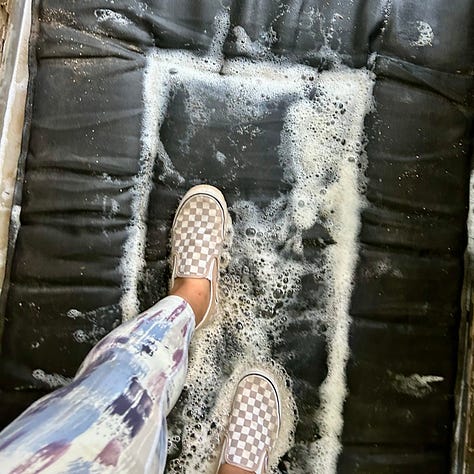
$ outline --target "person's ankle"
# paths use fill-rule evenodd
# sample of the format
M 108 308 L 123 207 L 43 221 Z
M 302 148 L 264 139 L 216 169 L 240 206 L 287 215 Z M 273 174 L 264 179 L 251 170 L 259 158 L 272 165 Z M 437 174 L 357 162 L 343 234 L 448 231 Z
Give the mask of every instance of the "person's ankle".
M 195 316 L 196 326 L 200 323 L 209 307 L 211 295 L 211 285 L 209 280 L 205 278 L 176 278 L 172 289 L 169 294 L 172 295 L 179 296 L 188 302 L 192 309 Z
M 236 466 L 231 465 L 227 464 L 223 464 L 219 469 L 218 474 L 255 474 L 250 471 L 245 470 Z

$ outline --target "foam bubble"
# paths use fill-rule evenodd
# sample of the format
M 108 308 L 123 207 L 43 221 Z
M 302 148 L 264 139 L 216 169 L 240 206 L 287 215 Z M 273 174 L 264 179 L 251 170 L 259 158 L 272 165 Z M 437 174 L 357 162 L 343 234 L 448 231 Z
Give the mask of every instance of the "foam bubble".
M 94 14 L 99 22 L 112 22 L 123 26 L 130 25 L 132 22 L 124 15 L 116 11 L 108 9 L 101 9 L 103 8 L 94 10 Z
M 412 374 L 407 376 L 402 374 L 394 374 L 390 372 L 388 373 L 392 378 L 392 383 L 394 387 L 398 392 L 418 398 L 423 398 L 432 392 L 434 387 L 430 384 L 444 382 L 444 377 L 432 375 L 426 375 Z
M 433 45 L 434 33 L 432 27 L 427 22 L 423 21 L 416 21 L 416 26 L 418 33 L 418 38 L 414 41 L 411 42 L 411 45 L 417 47 L 424 47 Z
M 47 384 L 52 389 L 58 388 L 69 384 L 72 380 L 72 378 L 68 378 L 58 374 L 49 374 L 40 369 L 36 369 L 32 371 L 32 375 L 35 379 Z
M 67 311 L 66 316 L 72 319 L 83 318 L 85 317 L 83 313 L 76 309 L 72 308 L 71 309 Z

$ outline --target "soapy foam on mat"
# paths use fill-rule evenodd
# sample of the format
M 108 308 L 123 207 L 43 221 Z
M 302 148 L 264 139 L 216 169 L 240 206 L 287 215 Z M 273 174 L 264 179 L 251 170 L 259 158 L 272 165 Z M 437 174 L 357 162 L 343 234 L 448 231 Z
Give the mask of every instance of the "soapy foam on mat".
M 433 375 L 427 375 L 413 374 L 409 375 L 395 374 L 388 372 L 392 379 L 392 383 L 394 387 L 398 392 L 418 398 L 422 398 L 430 394 L 433 390 L 432 384 L 436 383 L 440 383 L 444 381 L 444 377 Z
M 418 34 L 418 38 L 410 43 L 411 45 L 417 47 L 422 47 L 433 46 L 434 34 L 433 30 L 430 24 L 424 21 L 416 21 L 416 26 Z
M 211 118 L 212 110 L 206 109 L 206 93 L 210 90 L 226 97 L 226 105 L 236 117 L 255 123 L 265 115 L 267 103 L 286 100 L 287 105 L 278 149 L 275 158 L 285 171 L 284 180 L 292 185 L 289 194 L 276 197 L 264 210 L 244 198 L 231 204 L 235 216 L 234 237 L 229 267 L 221 279 L 221 311 L 215 324 L 197 333 L 192 342 L 190 368 L 183 396 L 187 402 L 184 412 L 178 416 L 183 433 L 170 431 L 169 446 L 171 461 L 170 472 L 214 472 L 235 386 L 245 370 L 253 367 L 266 368 L 273 374 L 282 394 L 282 428 L 279 443 L 270 460 L 272 467 L 294 443 L 294 432 L 297 416 L 291 393 L 291 381 L 281 366 L 272 359 L 269 335 L 276 341 L 284 339 L 288 318 L 285 308 L 297 298 L 303 275 L 312 274 L 315 280 L 324 282 L 320 307 L 307 309 L 298 317 L 325 322 L 328 351 L 327 375 L 320 389 L 321 405 L 313 422 L 319 426 L 320 438 L 304 447 L 307 457 L 304 468 L 294 467 L 294 472 L 335 472 L 343 423 L 342 414 L 346 392 L 345 367 L 349 352 L 348 334 L 350 297 L 358 250 L 359 215 L 362 204 L 364 162 L 362 146 L 364 117 L 371 107 L 373 77 L 369 72 L 337 66 L 334 70 L 320 73 L 309 67 L 274 61 L 224 60 L 220 52 L 225 35 L 222 30 L 229 27 L 228 17 L 218 16 L 219 30 L 209 56 L 201 57 L 185 51 L 153 51 L 149 54 L 144 87 L 145 108 L 142 141 L 142 167 L 135 189 L 135 217 L 123 262 L 124 286 L 123 311 L 131 318 L 138 310 L 137 285 L 144 267 L 143 259 L 146 231 L 146 211 L 152 183 L 154 160 L 159 160 L 164 173 L 159 179 L 183 183 L 184 178 L 175 167 L 159 136 L 173 91 L 184 88 L 188 92 L 185 106 L 188 114 L 198 118 L 201 125 Z M 321 247 L 320 258 L 311 260 L 304 257 L 304 232 L 319 224 L 327 229 L 334 243 Z M 219 151 L 209 158 L 221 163 L 228 158 Z M 185 145 L 194 132 L 192 125 L 181 138 Z M 258 126 L 251 133 L 259 134 Z
M 65 377 L 59 374 L 49 374 L 40 369 L 34 369 L 32 372 L 32 377 L 46 384 L 53 389 L 65 386 L 69 384 L 72 380 L 72 378 Z

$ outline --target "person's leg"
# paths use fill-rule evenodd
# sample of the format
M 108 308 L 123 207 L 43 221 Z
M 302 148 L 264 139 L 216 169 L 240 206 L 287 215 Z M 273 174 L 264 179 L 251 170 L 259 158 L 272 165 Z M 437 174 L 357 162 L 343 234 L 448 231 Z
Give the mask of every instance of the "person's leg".
M 200 324 L 208 308 L 211 294 L 210 284 L 209 280 L 202 278 L 197 279 L 195 278 L 176 278 L 174 282 L 173 287 L 170 292 L 170 295 L 178 296 L 186 300 L 190 305 L 195 315 L 196 327 Z
M 3 472 L 85 472 L 113 467 L 126 472 L 162 472 L 166 456 L 166 414 L 179 395 L 185 378 L 187 366 L 187 348 L 195 326 L 194 314 L 189 304 L 179 296 L 169 296 L 135 319 L 119 327 L 98 343 L 85 360 L 71 384 L 39 400 L 0 434 L 0 463 Z
M 165 417 L 179 396 L 186 376 L 188 346 L 194 327 L 210 320 L 215 310 L 219 258 L 223 243 L 227 219 L 227 210 L 223 196 L 214 188 L 201 186 L 188 192 L 179 207 L 173 226 L 172 248 L 173 266 L 173 285 L 169 296 L 135 319 L 119 327 L 97 344 L 88 355 L 71 384 L 39 400 L 0 434 L 0 463 L 3 472 L 53 472 L 72 473 L 96 471 L 112 468 L 118 472 L 163 472 L 165 463 L 167 438 Z

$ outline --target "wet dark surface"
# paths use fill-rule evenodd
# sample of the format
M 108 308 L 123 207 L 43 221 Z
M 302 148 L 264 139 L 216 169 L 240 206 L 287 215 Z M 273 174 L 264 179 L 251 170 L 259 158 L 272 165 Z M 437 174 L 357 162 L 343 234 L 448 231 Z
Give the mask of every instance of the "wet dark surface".
M 334 59 L 320 48 L 325 44 L 338 51 L 345 64 L 356 68 L 371 65 L 377 77 L 374 93 L 376 108 L 366 121 L 368 169 L 367 205 L 362 214 L 361 245 L 351 308 L 350 355 L 347 371 L 349 393 L 345 406 L 339 473 L 382 473 L 447 472 L 453 435 L 454 401 L 467 211 L 472 134 L 474 28 L 471 2 L 390 2 L 354 2 L 343 7 L 334 2 L 305 2 L 301 9 L 293 2 L 268 2 L 229 2 L 232 24 L 243 26 L 250 37 L 278 55 L 322 69 L 329 69 Z M 3 425 L 50 388 L 32 376 L 34 368 L 71 377 L 96 340 L 120 323 L 121 274 L 118 269 L 132 214 L 132 188 L 139 166 L 145 52 L 152 47 L 206 51 L 214 35 L 213 22 L 221 1 L 141 2 L 95 0 L 71 3 L 58 0 L 42 0 L 33 36 L 31 114 L 15 203 L 22 205 L 21 225 L 14 249 L 10 247 L 7 279 L 4 286 L 2 313 L 5 319 L 0 366 L 0 412 Z M 259 125 L 265 132 L 252 141 L 237 132 L 236 118 L 215 91 L 203 85 L 207 105 L 214 110 L 212 127 L 202 126 L 188 142 L 175 140 L 185 136 L 190 124 L 184 107 L 186 87 L 175 92 L 159 135 L 185 183 L 164 179 L 158 161 L 149 206 L 145 274 L 139 288 L 143 308 L 164 294 L 167 286 L 168 230 L 179 198 L 190 185 L 205 180 L 224 189 L 231 205 L 239 199 L 253 200 L 263 210 L 272 199 L 291 188 L 276 157 L 285 105 L 270 102 Z M 288 306 L 291 321 L 286 339 L 273 342 L 273 354 L 293 378 L 300 418 L 296 438 L 307 442 L 318 437 L 318 429 L 311 420 L 319 403 L 318 389 L 327 372 L 324 328 L 298 318 L 301 308 L 319 304 L 317 284 L 310 274 L 303 279 L 302 296 Z M 435 375 L 443 378 L 421 397 L 399 391 L 394 376 Z M 314 227 L 305 237 L 305 258 L 318 259 L 326 245 L 334 245 L 326 228 Z M 431 46 L 419 47 L 419 20 L 432 26 Z M 106 8 L 120 13 L 130 20 L 126 25 L 99 20 Z M 224 47 L 227 57 L 252 55 L 239 49 L 231 32 Z M 208 155 L 223 150 L 231 166 L 222 166 Z M 73 337 L 77 329 L 93 336 L 80 343 Z M 259 35 L 272 27 L 276 41 Z M 71 318 L 71 307 L 87 316 Z M 322 32 L 331 25 L 334 32 L 325 38 Z M 304 465 L 303 455 L 295 450 L 292 454 Z M 377 51 L 376 62 L 368 56 Z

